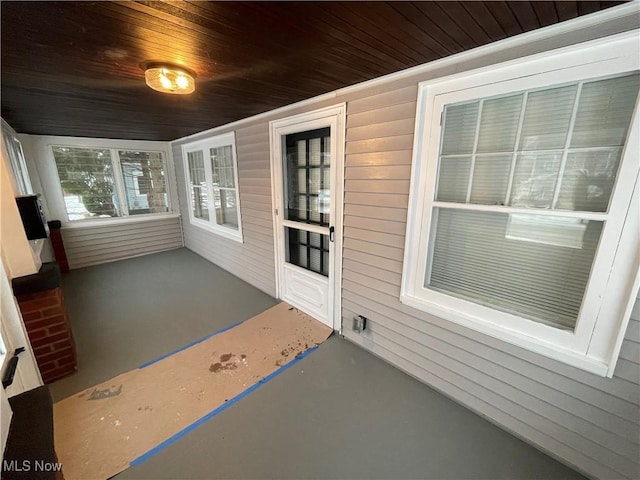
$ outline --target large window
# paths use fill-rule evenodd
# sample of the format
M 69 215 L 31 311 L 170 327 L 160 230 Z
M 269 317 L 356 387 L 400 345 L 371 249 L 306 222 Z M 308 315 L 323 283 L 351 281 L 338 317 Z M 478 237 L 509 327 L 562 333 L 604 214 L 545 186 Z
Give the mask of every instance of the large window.
M 235 133 L 231 133 L 184 145 L 183 153 L 190 218 L 192 224 L 212 231 L 218 234 L 242 242 L 242 236 L 237 179 L 237 166 L 235 150 Z
M 166 185 L 166 168 L 162 153 L 145 151 L 67 146 L 52 146 L 53 154 L 64 199 L 64 203 L 69 221 L 82 220 L 96 218 L 121 217 L 144 214 L 165 213 L 169 211 L 169 201 Z
M 477 74 L 435 84 L 421 84 L 422 94 L 419 163 L 412 188 L 413 213 L 409 226 L 402 299 L 406 303 L 602 374 L 606 374 L 619 332 L 622 307 L 608 314 L 602 307 L 621 277 L 610 279 L 615 258 L 620 245 L 625 239 L 623 228 L 628 214 L 638 215 L 637 203 L 630 200 L 638 174 L 638 148 L 630 137 L 638 122 L 634 120 L 640 82 L 637 59 L 616 57 L 610 45 L 585 52 L 575 51 L 526 62 L 494 73 Z M 609 337 L 608 345 L 591 341 L 596 331 Z M 620 42 L 617 48 L 637 50 L 630 42 Z M 593 63 L 584 66 L 587 54 L 593 56 Z

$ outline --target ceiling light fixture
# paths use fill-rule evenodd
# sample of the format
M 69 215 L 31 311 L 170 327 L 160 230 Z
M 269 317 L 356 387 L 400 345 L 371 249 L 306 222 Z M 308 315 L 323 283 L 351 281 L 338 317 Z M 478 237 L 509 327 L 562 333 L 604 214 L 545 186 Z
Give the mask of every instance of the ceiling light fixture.
M 157 62 L 144 62 L 141 66 L 145 71 L 145 80 L 147 85 L 154 90 L 165 93 L 178 94 L 188 94 L 195 91 L 195 74 L 187 68 L 177 65 L 169 63 Z

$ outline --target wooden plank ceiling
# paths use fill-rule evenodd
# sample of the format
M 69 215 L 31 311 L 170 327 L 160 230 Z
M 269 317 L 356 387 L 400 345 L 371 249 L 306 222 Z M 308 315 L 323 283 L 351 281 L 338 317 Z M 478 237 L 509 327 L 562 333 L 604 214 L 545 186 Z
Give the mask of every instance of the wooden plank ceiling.
M 534 1 L 492 2 L 215 2 L 177 1 L 155 2 L 1 2 L 1 56 L 2 117 L 21 133 L 154 140 L 171 140 L 347 86 L 527 31 L 613 6 L 619 2 Z M 185 65 L 197 73 L 197 92 L 187 96 L 162 94 L 146 88 L 140 63 L 149 60 L 166 60 Z

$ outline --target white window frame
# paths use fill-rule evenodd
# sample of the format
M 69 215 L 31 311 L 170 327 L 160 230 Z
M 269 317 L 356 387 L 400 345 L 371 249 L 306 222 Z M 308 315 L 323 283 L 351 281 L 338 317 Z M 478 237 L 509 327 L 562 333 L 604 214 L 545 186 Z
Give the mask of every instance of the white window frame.
M 81 228 L 102 225 L 125 223 L 133 223 L 178 217 L 176 201 L 177 196 L 175 188 L 173 161 L 167 142 L 89 138 L 44 136 L 34 136 L 33 149 L 37 162 L 37 166 L 51 219 L 60 220 L 65 228 Z M 93 218 L 70 220 L 66 208 L 63 192 L 53 151 L 54 147 L 102 149 L 110 150 L 115 189 L 118 195 L 119 209 L 121 216 L 115 217 Z M 168 212 L 129 215 L 127 201 L 124 189 L 124 181 L 121 171 L 118 151 L 161 152 L 165 170 L 166 189 L 168 208 Z
M 608 213 L 580 213 L 580 218 L 604 221 L 603 230 L 575 330 L 566 331 L 423 287 L 427 263 L 433 207 L 450 208 L 455 204 L 435 201 L 435 193 L 441 134 L 441 116 L 445 105 L 560 84 L 617 75 L 640 70 L 638 30 L 574 46 L 420 84 L 416 122 L 413 163 L 402 284 L 400 299 L 402 303 L 602 376 L 612 376 L 633 302 L 637 295 L 640 264 L 639 255 L 634 251 L 639 243 L 638 224 L 638 194 L 640 129 L 637 103 L 632 119 Z M 575 212 L 459 203 L 454 208 L 479 211 L 575 217 Z
M 4 138 L 5 147 L 19 192 L 22 195 L 29 195 L 33 194 L 33 190 L 22 145 L 15 132 L 3 119 L 2 121 L 2 134 Z M 9 147 L 10 141 L 14 148 Z M 17 151 L 17 156 L 12 153 Z
M 235 135 L 234 131 L 181 145 L 182 151 L 186 193 L 190 224 L 243 244 L 243 233 L 241 217 L 241 209 L 238 178 L 238 170 Z M 191 183 L 188 157 L 188 153 L 199 151 L 203 152 L 205 175 L 208 199 L 213 202 L 213 175 L 209 153 L 209 149 L 231 146 L 233 159 L 238 230 L 216 223 L 215 207 L 209 207 L 209 220 L 194 217 L 194 208 L 191 193 Z

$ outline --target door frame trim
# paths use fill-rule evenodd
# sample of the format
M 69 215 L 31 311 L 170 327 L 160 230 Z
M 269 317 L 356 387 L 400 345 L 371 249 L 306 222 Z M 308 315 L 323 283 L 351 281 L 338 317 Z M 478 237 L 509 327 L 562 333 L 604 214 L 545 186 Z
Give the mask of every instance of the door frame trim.
M 318 121 L 334 117 L 336 121 L 335 142 L 335 161 L 336 171 L 335 200 L 335 216 L 332 220 L 332 224 L 335 228 L 334 255 L 334 274 L 329 287 L 333 292 L 333 329 L 342 333 L 341 309 L 342 291 L 343 233 L 344 183 L 346 126 L 346 102 L 275 120 L 269 122 L 270 158 L 272 201 L 272 214 L 274 237 L 274 250 L 276 298 L 280 296 L 281 287 L 280 282 L 280 270 L 284 261 L 280 247 L 282 240 L 282 234 L 278 227 L 278 214 L 283 214 L 277 210 L 282 203 L 282 178 L 277 178 L 276 173 L 282 173 L 281 158 L 280 130 L 295 126 L 304 122 Z

